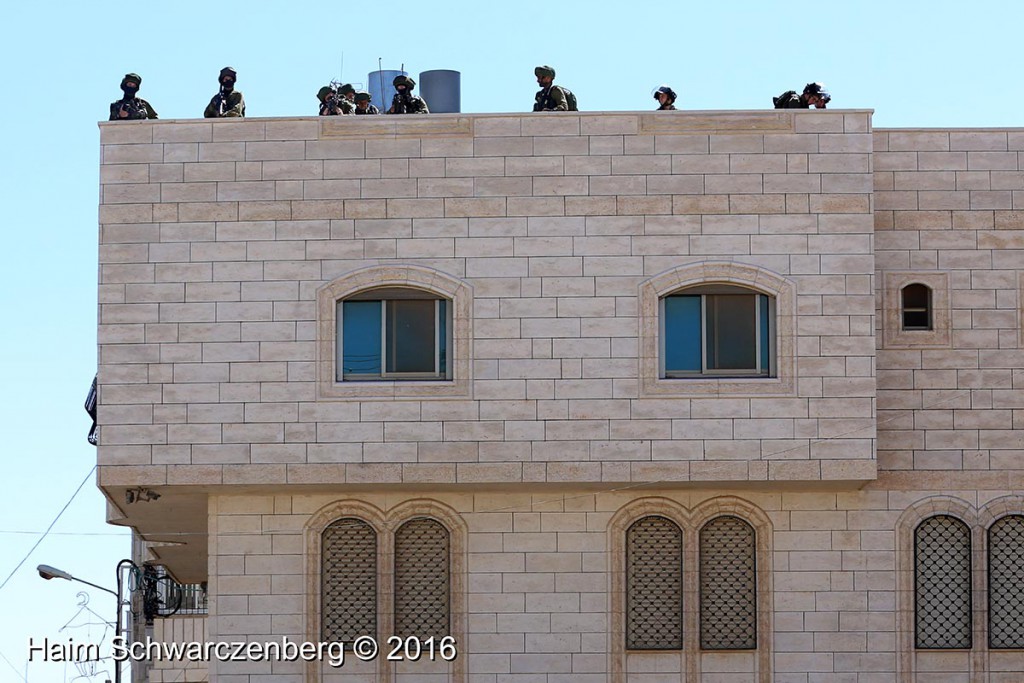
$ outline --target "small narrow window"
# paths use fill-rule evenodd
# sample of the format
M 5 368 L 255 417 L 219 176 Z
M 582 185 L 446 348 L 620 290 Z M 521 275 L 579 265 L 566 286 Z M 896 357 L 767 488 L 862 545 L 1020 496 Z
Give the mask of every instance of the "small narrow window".
M 937 515 L 922 521 L 915 531 L 915 614 L 916 648 L 921 649 L 966 649 L 972 647 L 971 613 L 972 609 L 971 586 L 971 540 L 969 527 L 963 522 L 949 515 Z
M 448 351 L 451 347 L 451 302 L 420 291 L 393 288 L 364 293 L 338 302 L 338 346 L 339 350 L 338 381 L 397 380 L 442 380 L 451 378 Z
M 432 637 L 438 640 L 451 634 L 450 614 L 451 594 L 450 569 L 450 543 L 448 530 L 438 521 L 426 518 L 418 518 L 405 523 L 395 532 L 395 635 L 405 638 L 414 636 L 422 640 Z
M 775 303 L 772 297 L 739 287 L 722 285 L 697 287 L 663 298 L 661 302 L 662 376 L 670 378 L 697 377 L 760 377 L 773 375 L 775 363 Z
M 932 307 L 932 290 L 928 286 L 918 283 L 905 286 L 901 291 L 902 315 L 902 326 L 904 330 L 933 330 Z
M 724 650 L 755 649 L 757 645 L 756 564 L 755 531 L 745 520 L 730 516 L 721 516 L 707 523 L 700 531 L 699 545 L 700 561 L 700 634 L 701 648 L 707 650 Z
M 663 517 L 647 516 L 632 524 L 626 532 L 626 561 L 627 565 L 626 590 L 626 649 L 663 650 L 682 649 L 682 532 L 675 523 Z
M 990 527 L 988 532 L 989 620 L 989 646 L 994 649 L 1024 649 L 1024 573 L 1024 516 L 1012 515 L 1001 518 Z
M 369 524 L 356 518 L 343 518 L 334 522 L 323 531 L 322 540 L 321 594 L 322 598 L 322 632 L 324 640 L 352 642 L 356 637 L 377 635 L 377 534 Z

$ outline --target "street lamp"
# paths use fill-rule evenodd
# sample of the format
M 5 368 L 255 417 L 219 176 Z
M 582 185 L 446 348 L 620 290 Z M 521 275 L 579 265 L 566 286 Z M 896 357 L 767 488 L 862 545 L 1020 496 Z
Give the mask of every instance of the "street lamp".
M 137 571 L 138 567 L 131 559 L 122 559 L 116 567 L 116 578 L 117 588 L 116 592 L 110 589 L 73 576 L 67 572 L 45 564 L 38 565 L 37 570 L 41 578 L 48 580 L 55 578 L 78 582 L 107 592 L 115 596 L 117 600 L 117 612 L 115 624 L 115 638 L 119 643 L 122 632 L 122 613 L 124 605 L 129 604 L 123 598 L 122 568 L 129 567 Z M 115 683 L 121 683 L 121 670 L 120 663 L 115 661 L 114 666 Z

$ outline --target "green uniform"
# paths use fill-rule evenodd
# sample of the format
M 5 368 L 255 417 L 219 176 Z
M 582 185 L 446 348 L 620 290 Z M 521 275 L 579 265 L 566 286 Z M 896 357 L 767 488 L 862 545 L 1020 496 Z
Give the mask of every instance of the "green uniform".
M 426 102 L 420 97 L 407 92 L 406 94 L 396 93 L 394 96 L 391 107 L 387 113 L 390 114 L 429 114 L 429 109 Z
M 356 114 L 355 105 L 344 97 L 337 99 L 334 103 L 326 102 L 321 103 L 319 113 L 320 116 L 346 115 Z
M 559 86 L 553 84 L 537 92 L 535 99 L 535 103 L 533 111 L 568 111 L 569 107 L 568 100 L 563 89 Z
M 204 118 L 237 117 L 245 117 L 245 105 L 243 96 L 241 92 L 236 90 L 231 90 L 226 96 L 221 93 L 219 93 L 213 97 L 204 112 Z

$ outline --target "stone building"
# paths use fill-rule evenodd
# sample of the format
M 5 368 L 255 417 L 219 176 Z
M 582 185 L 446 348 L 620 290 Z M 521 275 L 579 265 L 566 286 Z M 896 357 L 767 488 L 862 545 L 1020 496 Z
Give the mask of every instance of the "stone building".
M 209 615 L 160 619 L 156 636 L 169 640 L 312 642 L 375 636 L 382 652 L 370 662 L 348 653 L 344 666 L 302 661 L 154 662 L 152 681 L 379 683 L 756 683 L 1017 682 L 1024 667 L 1024 333 L 1024 130 L 872 130 L 870 110 L 442 115 L 416 119 L 255 119 L 102 123 L 99 276 L 99 483 L 111 502 L 111 519 L 135 528 L 151 556 L 182 582 L 209 582 Z

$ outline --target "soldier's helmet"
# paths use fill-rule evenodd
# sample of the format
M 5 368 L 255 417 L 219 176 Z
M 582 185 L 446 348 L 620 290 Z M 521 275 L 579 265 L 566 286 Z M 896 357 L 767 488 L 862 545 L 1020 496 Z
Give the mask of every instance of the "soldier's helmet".
M 393 86 L 397 88 L 400 85 L 404 85 L 408 90 L 412 90 L 416 84 L 415 80 L 405 75 L 398 75 L 393 81 Z
M 221 69 L 218 79 L 218 82 L 223 82 L 225 76 L 230 76 L 233 81 L 237 81 L 237 73 L 235 69 L 229 66 L 228 66 Z
M 673 104 L 677 98 L 677 94 L 667 85 L 662 85 L 656 89 L 653 95 L 654 99 L 657 100 L 659 94 L 663 93 L 667 95 Z
M 371 101 L 371 95 L 367 92 L 361 91 L 357 91 L 354 96 L 355 102 L 367 101 Z
M 336 92 L 332 86 L 324 86 L 319 89 L 317 94 L 317 98 L 321 103 L 325 103 L 327 96 Z
M 803 90 L 803 95 L 816 95 L 822 99 L 824 103 L 830 102 L 831 96 L 825 88 L 824 84 L 815 82 L 816 83 L 808 83 Z
M 541 76 L 554 78 L 556 74 L 555 70 L 553 67 L 546 65 L 543 65 L 535 67 L 535 75 L 540 78 Z
M 140 88 L 141 86 L 142 78 L 137 74 L 133 73 L 125 74 L 121 82 L 120 86 L 123 90 L 127 82 L 132 82 L 136 83 Z
M 338 93 L 342 95 L 346 95 L 350 93 L 354 93 L 355 91 L 354 87 L 350 83 L 346 83 L 341 85 L 338 89 Z

